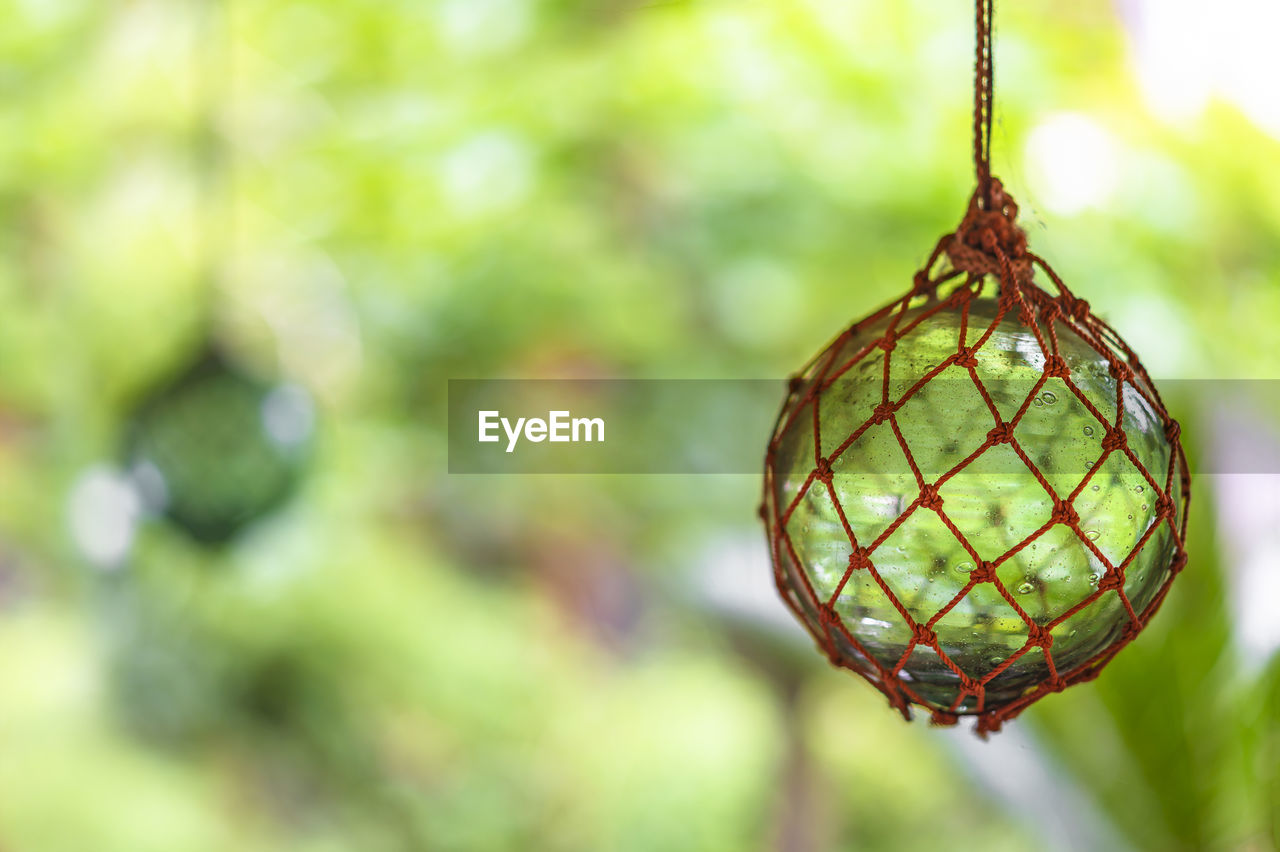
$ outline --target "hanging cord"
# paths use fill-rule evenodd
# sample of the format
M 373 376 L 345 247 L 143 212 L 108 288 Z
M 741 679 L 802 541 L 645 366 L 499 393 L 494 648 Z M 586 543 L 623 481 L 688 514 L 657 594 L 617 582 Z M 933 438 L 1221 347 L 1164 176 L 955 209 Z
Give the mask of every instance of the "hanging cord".
M 975 24 L 976 40 L 973 115 L 973 151 L 976 185 L 965 216 L 956 232 L 944 241 L 945 250 L 954 268 L 976 276 L 991 275 L 998 278 L 1002 295 L 1014 298 L 1021 284 L 1030 279 L 1031 269 L 1025 233 L 1016 224 L 1018 205 L 1005 191 L 1002 182 L 991 174 L 990 158 L 994 103 L 994 55 L 993 46 L 994 0 L 975 0 Z
M 994 83 L 994 66 L 992 46 L 993 12 L 993 0 L 976 0 L 975 43 L 976 47 L 973 120 L 973 151 L 978 200 L 983 209 L 994 209 L 992 194 L 992 178 L 990 168 L 990 145 L 991 141 Z

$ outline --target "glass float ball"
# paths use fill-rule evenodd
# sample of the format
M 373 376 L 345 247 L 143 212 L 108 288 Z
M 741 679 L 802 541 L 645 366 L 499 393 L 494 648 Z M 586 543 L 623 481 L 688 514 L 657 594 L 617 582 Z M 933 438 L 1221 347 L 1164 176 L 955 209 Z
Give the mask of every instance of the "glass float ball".
M 157 390 L 136 409 L 128 429 L 125 451 L 126 462 L 142 489 L 147 503 L 196 540 L 209 546 L 228 542 L 250 524 L 277 508 L 292 494 L 308 455 L 313 424 L 313 411 L 309 396 L 297 386 L 267 382 L 242 370 L 215 354 L 205 354 L 174 380 Z
M 894 677 L 915 702 L 944 712 L 981 714 L 1017 701 L 1054 677 L 1076 674 L 1105 661 L 1130 624 L 1147 614 L 1171 576 L 1185 519 L 1178 446 L 1141 370 L 1118 378 L 1101 349 L 1129 363 L 1117 340 L 1088 341 L 1063 317 L 1033 318 L 1051 353 L 1051 325 L 1067 375 L 1046 376 L 1046 353 L 1034 331 L 1011 312 L 998 321 L 995 300 L 975 298 L 964 307 L 929 303 L 862 322 L 818 356 L 793 384 L 770 449 L 764 502 L 773 555 L 783 590 L 818 641 L 839 664 L 855 669 L 893 694 L 885 680 Z M 993 406 L 1012 440 L 988 440 L 997 423 Z M 1120 430 L 1137 464 L 1116 446 Z M 971 348 L 971 360 L 956 355 L 962 346 Z M 894 344 L 882 346 L 892 322 Z

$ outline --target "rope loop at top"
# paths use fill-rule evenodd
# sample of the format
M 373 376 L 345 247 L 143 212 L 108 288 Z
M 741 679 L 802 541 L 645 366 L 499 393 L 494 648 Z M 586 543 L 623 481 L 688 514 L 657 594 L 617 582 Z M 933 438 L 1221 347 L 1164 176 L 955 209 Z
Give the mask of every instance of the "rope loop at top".
M 1027 250 L 1027 239 L 1025 233 L 1016 223 L 1018 205 L 1006 191 L 998 178 L 990 177 L 989 206 L 982 204 L 982 188 L 977 188 L 971 197 L 967 211 L 959 227 L 946 244 L 946 252 L 954 268 L 977 275 L 989 274 L 998 277 L 1004 287 L 1015 287 L 1031 278 L 1031 262 Z M 1013 280 L 1005 280 L 1010 274 Z

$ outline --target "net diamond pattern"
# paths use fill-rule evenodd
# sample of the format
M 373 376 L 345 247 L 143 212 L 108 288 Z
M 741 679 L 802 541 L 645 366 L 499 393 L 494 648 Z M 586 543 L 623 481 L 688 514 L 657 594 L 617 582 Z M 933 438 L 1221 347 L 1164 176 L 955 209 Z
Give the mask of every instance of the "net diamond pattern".
M 878 687 L 907 719 L 912 704 L 927 708 L 938 725 L 972 714 L 984 736 L 1043 696 L 1091 678 L 1150 621 L 1186 561 L 1185 540 L 1190 481 L 1178 429 L 1137 356 L 1039 257 L 1027 251 L 1010 209 L 995 218 L 974 203 L 960 230 L 943 238 L 905 295 L 845 330 L 793 378 L 767 450 L 763 515 L 768 533 L 776 583 L 784 600 L 834 664 L 856 672 Z M 1037 268 L 1052 281 L 1052 294 L 1033 281 Z

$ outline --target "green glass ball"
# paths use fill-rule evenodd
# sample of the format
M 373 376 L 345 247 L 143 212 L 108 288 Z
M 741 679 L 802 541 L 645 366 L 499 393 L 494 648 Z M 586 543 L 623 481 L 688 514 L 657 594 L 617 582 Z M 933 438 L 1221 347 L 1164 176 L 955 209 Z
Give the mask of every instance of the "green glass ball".
M 309 456 L 313 415 L 309 397 L 296 386 L 273 383 L 250 374 L 214 353 L 205 353 L 177 377 L 140 403 L 128 426 L 124 451 L 126 463 L 141 486 L 149 506 L 201 544 L 217 546 L 230 541 L 249 526 L 281 506 L 293 492 Z
M 1086 676 L 1146 622 L 1178 566 L 1185 521 L 1183 462 L 1176 430 L 1140 367 L 1119 339 L 1077 322 L 1060 309 L 999 313 L 996 300 L 974 297 L 883 312 L 855 326 L 822 353 L 794 380 L 769 449 L 764 508 L 776 573 L 785 596 L 834 662 L 859 672 L 889 693 L 947 714 L 987 713 Z

